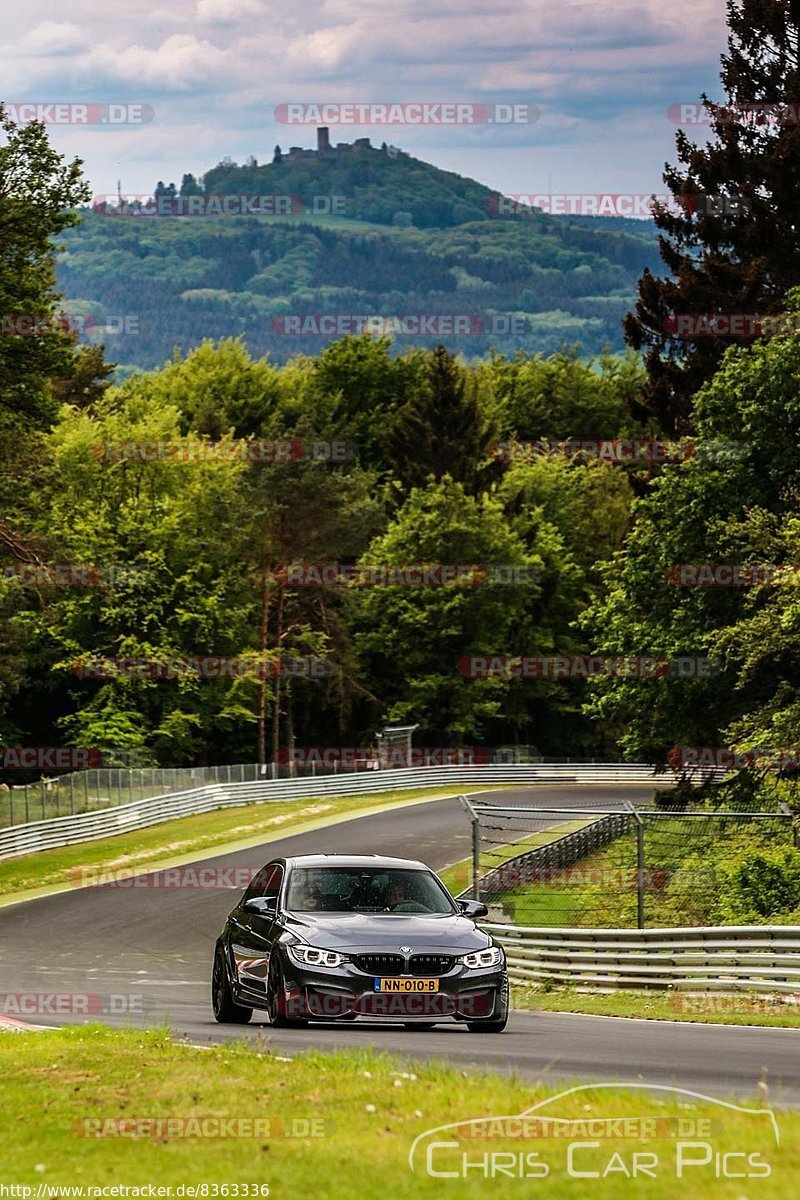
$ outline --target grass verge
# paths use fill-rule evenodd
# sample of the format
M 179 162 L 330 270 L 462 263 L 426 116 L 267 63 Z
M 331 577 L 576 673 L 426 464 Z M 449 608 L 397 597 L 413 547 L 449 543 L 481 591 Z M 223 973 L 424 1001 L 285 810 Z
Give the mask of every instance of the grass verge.
M 628 989 L 612 993 L 586 992 L 568 988 L 539 989 L 516 985 L 512 989 L 512 1006 L 518 1009 L 662 1020 L 785 1028 L 800 1028 L 800 1003 L 789 1003 L 755 993 L 706 994 Z
M 70 886 L 79 871 L 144 869 L 150 865 L 164 867 L 202 857 L 203 853 L 242 848 L 382 809 L 453 795 L 452 788 L 401 790 L 360 796 L 319 798 L 281 802 L 265 802 L 162 822 L 141 830 L 99 840 L 30 854 L 0 861 L 0 897 Z
M 157 1185 L 170 1187 L 207 1185 L 206 1196 L 255 1196 L 267 1185 L 272 1200 L 290 1196 L 322 1200 L 402 1200 L 544 1195 L 594 1200 L 598 1197 L 672 1200 L 677 1194 L 770 1200 L 797 1194 L 800 1183 L 800 1113 L 787 1111 L 772 1116 L 761 1101 L 746 1101 L 747 1112 L 672 1092 L 633 1092 L 600 1084 L 569 1094 L 505 1077 L 466 1073 L 433 1061 L 413 1065 L 373 1052 L 309 1053 L 288 1060 L 271 1053 L 268 1044 L 231 1043 L 203 1050 L 171 1041 L 163 1032 L 116 1031 L 101 1027 L 71 1027 L 51 1033 L 10 1034 L 0 1041 L 0 1068 L 5 1084 L 5 1131 L 0 1147 L 0 1181 L 32 1188 L 31 1197 L 66 1196 L 58 1188 Z M 521 1140 L 519 1127 L 450 1130 L 420 1143 L 412 1172 L 408 1155 L 416 1137 L 440 1126 L 498 1115 L 518 1114 L 551 1098 L 541 1114 L 576 1123 L 567 1127 L 528 1122 L 534 1142 Z M 182 1130 L 215 1134 L 219 1118 L 261 1122 L 257 1136 L 216 1136 L 173 1136 L 179 1127 L 134 1125 L 145 1119 L 197 1119 Z M 760 1173 L 768 1163 L 770 1178 L 717 1178 L 717 1155 L 733 1153 L 731 1170 Z M 425 1150 L 435 1140 L 458 1144 L 430 1152 L 433 1170 L 456 1172 L 456 1178 L 428 1175 Z M 629 1178 L 634 1153 L 647 1154 L 652 1177 Z M 572 1171 L 599 1172 L 599 1177 L 570 1177 L 567 1166 L 570 1143 L 577 1143 Z M 505 1152 L 505 1176 L 486 1177 L 500 1152 Z M 610 1123 L 623 1118 L 640 1120 L 633 1135 Z M 676 1179 L 679 1155 L 700 1165 L 684 1166 L 683 1179 Z M 588 1119 L 601 1122 L 605 1133 L 589 1136 Z M 462 1153 L 473 1166 L 462 1179 Z

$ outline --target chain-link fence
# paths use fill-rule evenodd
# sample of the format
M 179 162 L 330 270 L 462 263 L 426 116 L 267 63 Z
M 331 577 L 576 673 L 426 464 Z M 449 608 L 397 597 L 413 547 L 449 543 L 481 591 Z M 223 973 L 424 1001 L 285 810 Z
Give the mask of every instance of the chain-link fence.
M 172 794 L 213 783 L 255 782 L 261 780 L 332 776 L 407 765 L 395 755 L 391 762 L 382 761 L 379 748 L 373 754 L 326 756 L 324 749 L 320 754 L 294 756 L 288 751 L 283 761 L 261 765 L 254 763 L 201 767 L 154 767 L 131 764 L 87 769 L 56 777 L 45 776 L 34 782 L 18 786 L 10 782 L 0 784 L 0 828 L 118 806 L 151 797 Z M 565 758 L 543 758 L 535 747 L 517 746 L 481 751 L 465 751 L 462 757 L 455 750 L 443 761 L 509 764 L 559 764 L 604 765 L 593 759 Z M 409 751 L 408 765 L 436 765 L 437 751 Z
M 258 764 L 232 764 L 210 767 L 114 767 L 92 768 L 19 786 L 0 785 L 0 829 L 35 821 L 114 807 L 155 796 L 168 795 L 211 784 L 244 783 L 262 780 L 344 774 L 377 768 L 377 761 L 358 759 L 345 763 L 322 764 L 314 763 L 303 769 L 286 763 Z
M 472 886 L 467 893 L 489 904 L 491 919 L 518 926 L 588 928 L 673 927 L 771 922 L 800 925 L 800 854 L 797 824 L 788 810 L 780 812 L 647 811 L 622 802 L 617 809 L 523 807 L 474 804 L 463 798 L 472 822 Z

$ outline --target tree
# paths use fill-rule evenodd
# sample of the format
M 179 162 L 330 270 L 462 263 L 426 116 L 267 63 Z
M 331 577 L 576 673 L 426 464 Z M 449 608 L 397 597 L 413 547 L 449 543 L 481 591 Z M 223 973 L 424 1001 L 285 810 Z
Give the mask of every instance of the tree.
M 407 486 L 423 486 L 430 477 L 439 482 L 447 475 L 472 490 L 488 467 L 487 449 L 494 431 L 492 421 L 482 405 L 475 380 L 443 345 L 439 345 L 425 357 L 425 375 L 405 405 L 393 415 L 387 437 L 388 451 L 395 474 Z
M 76 354 L 71 374 L 64 379 L 54 379 L 51 385 L 53 396 L 58 402 L 74 406 L 78 408 L 89 407 L 103 396 L 112 383 L 116 364 L 106 362 L 104 355 L 104 347 L 99 345 L 85 345 Z
M 15 439 L 25 430 L 47 428 L 56 412 L 46 383 L 50 377 L 68 374 L 73 361 L 74 337 L 58 320 L 47 324 L 44 319 L 55 316 L 59 297 L 55 287 L 54 261 L 56 249 L 51 239 L 78 222 L 74 207 L 90 198 L 90 188 L 81 179 L 81 162 L 77 158 L 69 164 L 50 146 L 45 126 L 39 122 L 17 127 L 0 106 L 0 203 L 0 320 L 7 324 L 0 338 L 0 437 L 16 451 Z M 35 336 L 19 319 L 37 318 L 39 322 Z M 0 459 L 5 457 L 0 444 Z
M 73 207 L 89 199 L 90 189 L 82 180 L 80 159 L 67 163 L 49 144 L 46 128 L 41 122 L 18 126 L 10 119 L 0 103 L 0 552 L 19 561 L 35 562 L 38 554 L 26 528 L 36 516 L 35 485 L 46 461 L 43 438 L 58 409 L 49 380 L 68 376 L 74 371 L 75 337 L 55 316 L 59 299 L 55 286 L 53 238 L 78 221 Z M 4 606 L 0 610 L 0 714 L 7 696 L 20 684 L 22 661 L 18 639 L 10 627 Z
M 181 196 L 186 196 L 203 195 L 203 190 L 199 185 L 195 177 L 192 173 L 185 173 L 182 178 L 180 193 Z
M 586 614 L 586 626 L 597 649 L 610 653 L 709 657 L 720 669 L 709 677 L 603 681 L 598 684 L 590 713 L 622 723 L 625 753 L 663 764 L 673 746 L 796 746 L 800 704 L 800 615 L 794 571 L 800 516 L 800 399 L 800 348 L 795 337 L 777 337 L 746 349 L 730 349 L 713 379 L 698 395 L 696 403 L 697 457 L 664 467 L 650 495 L 634 506 L 634 526 L 624 550 L 606 568 L 607 591 Z M 680 575 L 680 565 L 730 564 L 786 567 L 785 575 L 750 586 L 691 586 L 692 573 Z M 800 309 L 800 292 L 788 300 L 790 310 Z
M 640 280 L 637 307 L 625 320 L 626 341 L 636 350 L 644 350 L 649 382 L 645 405 L 667 432 L 691 428 L 692 399 L 699 387 L 713 376 L 724 352 L 737 338 L 700 335 L 677 336 L 676 317 L 715 314 L 773 314 L 782 311 L 787 290 L 800 280 L 800 224 L 797 220 L 797 195 L 800 182 L 800 7 L 799 0 L 728 0 L 730 35 L 720 74 L 727 101 L 720 105 L 703 96 L 715 137 L 707 144 L 697 146 L 680 129 L 675 139 L 680 166 L 666 166 L 664 180 L 677 202 L 675 211 L 659 204 L 655 216 L 662 257 L 672 277 L 657 277 L 645 270 Z

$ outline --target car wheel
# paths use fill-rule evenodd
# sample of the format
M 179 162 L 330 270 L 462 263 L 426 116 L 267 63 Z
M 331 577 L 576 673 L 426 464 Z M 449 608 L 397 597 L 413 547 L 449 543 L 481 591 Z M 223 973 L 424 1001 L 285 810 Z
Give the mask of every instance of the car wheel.
M 488 1020 L 472 1022 L 467 1023 L 468 1030 L 472 1033 L 500 1033 L 506 1028 L 508 1020 L 508 1014 L 495 1020 Z
M 237 1004 L 234 1000 L 227 973 L 223 948 L 218 944 L 215 951 L 212 975 L 212 1006 L 215 1019 L 218 1023 L 244 1024 L 250 1021 L 253 1012 L 252 1008 Z
M 477 1033 L 501 1033 L 507 1026 L 509 1014 L 509 995 L 508 980 L 504 977 L 500 991 L 500 1016 L 490 1019 L 467 1022 L 467 1027 L 470 1032 Z
M 269 1023 L 276 1028 L 303 1028 L 308 1026 L 308 1019 L 288 1018 L 286 1011 L 286 1002 L 284 976 L 277 952 L 273 951 L 270 957 L 266 988 L 266 1006 Z

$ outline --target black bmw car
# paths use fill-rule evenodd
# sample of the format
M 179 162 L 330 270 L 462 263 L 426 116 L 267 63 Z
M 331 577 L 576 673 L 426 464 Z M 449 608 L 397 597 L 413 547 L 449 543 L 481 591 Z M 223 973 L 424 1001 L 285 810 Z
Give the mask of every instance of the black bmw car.
M 419 1029 L 444 1021 L 465 1022 L 469 1031 L 501 1033 L 508 1020 L 508 984 L 504 952 L 474 921 L 488 912 L 481 902 L 453 899 L 436 875 L 421 862 L 386 857 L 322 854 L 275 859 L 260 870 L 229 917 L 215 947 L 212 981 L 213 1012 L 217 1022 L 246 1023 L 255 1009 L 263 1010 L 274 1026 L 305 1026 L 310 1021 L 355 1020 L 360 1017 L 401 1022 Z

